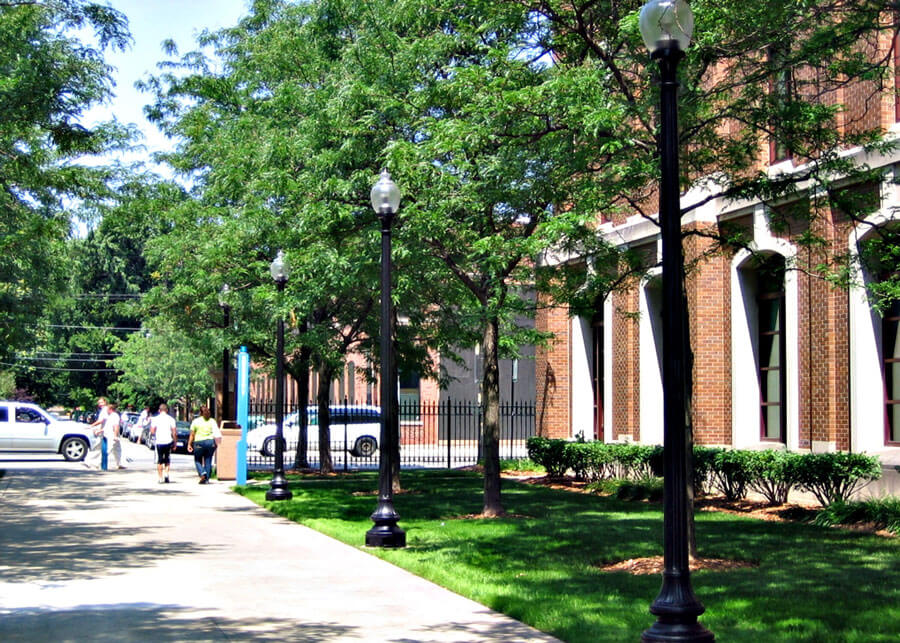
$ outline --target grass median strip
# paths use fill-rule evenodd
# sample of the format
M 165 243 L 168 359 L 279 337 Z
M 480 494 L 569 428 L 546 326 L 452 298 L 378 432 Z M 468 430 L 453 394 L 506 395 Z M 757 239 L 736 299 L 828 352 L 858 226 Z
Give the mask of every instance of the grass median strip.
M 404 492 L 393 499 L 409 544 L 402 550 L 366 550 L 401 567 L 567 641 L 635 641 L 654 620 L 647 609 L 659 590 L 661 577 L 602 570 L 614 563 L 658 555 L 662 553 L 662 508 L 660 504 L 626 501 L 504 481 L 503 500 L 510 517 L 489 520 L 474 518 L 482 508 L 482 478 L 473 472 L 447 471 L 403 471 Z M 718 512 L 700 512 L 696 519 L 699 554 L 705 558 L 747 562 L 750 566 L 705 570 L 692 574 L 694 590 L 708 610 L 700 620 L 723 641 L 894 641 L 900 626 L 900 541 L 881 537 L 803 524 L 767 522 Z M 362 548 L 375 504 L 376 473 L 354 473 L 330 477 L 289 477 L 293 500 L 267 504 L 264 487 L 239 487 L 238 491 L 277 513 L 351 545 Z

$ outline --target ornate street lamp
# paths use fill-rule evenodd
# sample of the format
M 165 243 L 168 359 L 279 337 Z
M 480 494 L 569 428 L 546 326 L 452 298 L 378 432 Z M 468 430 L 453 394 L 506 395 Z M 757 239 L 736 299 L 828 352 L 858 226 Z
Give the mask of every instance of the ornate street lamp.
M 230 290 L 229 284 L 225 283 L 220 290 L 218 297 L 219 304 L 223 311 L 224 320 L 223 323 L 223 342 L 224 344 L 222 358 L 222 393 L 221 420 L 224 425 L 225 421 L 233 419 L 229 404 L 230 403 L 229 386 L 230 374 L 231 352 L 227 345 L 228 329 L 230 325 L 230 319 L 231 307 L 228 301 Z
M 387 170 L 383 170 L 379 180 L 371 190 L 371 203 L 382 224 L 381 249 L 381 335 L 380 339 L 381 385 L 381 415 L 379 471 L 379 500 L 375 511 L 371 517 L 375 525 L 366 532 L 365 545 L 375 547 L 406 547 L 406 534 L 397 524 L 399 517 L 393 506 L 393 492 L 391 479 L 393 443 L 391 415 L 395 412 L 396 381 L 390 377 L 393 347 L 391 339 L 391 226 L 400 202 L 400 191 L 391 179 Z
M 693 30 L 693 15 L 685 0 L 651 0 L 642 7 L 639 21 L 643 40 L 660 67 L 661 81 L 659 150 L 661 169 L 659 208 L 662 249 L 663 335 L 664 485 L 664 566 L 662 587 L 650 610 L 657 618 L 656 623 L 642 634 L 642 641 L 714 641 L 714 636 L 697 621 L 704 608 L 693 592 L 690 579 L 688 533 L 690 506 L 687 486 L 691 481 L 689 455 L 687 451 L 687 413 L 685 384 L 688 380 L 686 346 L 686 313 L 683 289 L 683 266 L 679 185 L 677 111 L 677 65 L 684 56 Z
M 266 493 L 266 499 L 271 501 L 292 499 L 292 494 L 287 487 L 287 483 L 284 473 L 284 442 L 283 437 L 284 395 L 284 318 L 279 314 L 277 325 L 276 363 L 276 388 L 275 411 L 276 423 L 275 446 L 275 459 L 273 477 L 270 483 L 270 488 Z M 284 288 L 289 276 L 289 267 L 282 250 L 279 250 L 276 257 L 270 265 L 270 273 L 277 286 L 279 303 L 280 305 Z

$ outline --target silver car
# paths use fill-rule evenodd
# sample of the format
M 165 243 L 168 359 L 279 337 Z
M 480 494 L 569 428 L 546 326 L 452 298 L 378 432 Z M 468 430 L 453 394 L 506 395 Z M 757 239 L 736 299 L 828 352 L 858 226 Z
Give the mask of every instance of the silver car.
M 59 420 L 36 404 L 13 401 L 0 401 L 0 450 L 5 451 L 60 453 L 69 461 L 80 461 L 84 459 L 90 446 L 92 431 L 87 424 L 68 420 Z

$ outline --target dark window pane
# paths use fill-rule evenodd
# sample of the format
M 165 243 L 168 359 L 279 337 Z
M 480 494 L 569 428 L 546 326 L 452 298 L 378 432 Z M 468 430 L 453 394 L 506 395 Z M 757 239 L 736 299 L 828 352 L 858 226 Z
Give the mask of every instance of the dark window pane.
M 889 429 L 888 440 L 890 442 L 900 443 L 900 404 L 889 404 L 887 407 L 888 425 Z

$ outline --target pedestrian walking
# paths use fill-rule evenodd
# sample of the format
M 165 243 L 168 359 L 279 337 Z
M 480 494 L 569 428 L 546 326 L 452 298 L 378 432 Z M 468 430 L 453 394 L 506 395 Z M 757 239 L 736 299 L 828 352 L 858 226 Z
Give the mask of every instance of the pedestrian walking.
M 84 460 L 84 465 L 88 468 L 98 470 L 101 468 L 103 445 L 103 428 L 108 415 L 107 401 L 103 396 L 97 399 L 98 413 L 94 422 L 90 424 L 92 431 L 91 445 L 89 451 Z
M 149 405 L 145 405 L 135 423 L 136 429 L 131 429 L 131 439 L 135 442 L 139 442 L 145 429 L 149 431 L 152 417 Z
M 121 419 L 120 415 L 117 411 L 117 405 L 114 401 L 107 404 L 108 413 L 103 425 L 103 435 L 107 442 L 108 464 L 108 469 L 122 469 L 126 468 L 122 464 L 122 449 L 120 440 L 121 434 Z
M 151 439 L 155 440 L 155 445 L 158 479 L 158 483 L 169 483 L 170 455 L 177 439 L 176 421 L 168 413 L 168 405 L 163 403 L 159 405 L 158 414 L 151 419 L 150 428 Z
M 190 427 L 190 435 L 187 447 L 188 453 L 193 452 L 197 472 L 200 478 L 199 484 L 207 484 L 211 476 L 212 461 L 218 442 L 221 438 L 221 433 L 215 419 L 211 418 L 209 406 L 201 406 L 200 416 L 194 419 Z

